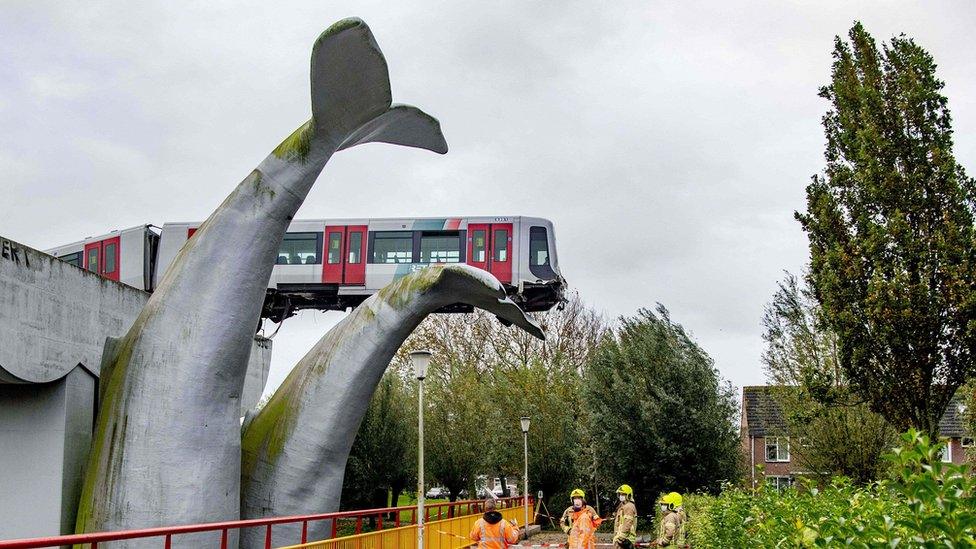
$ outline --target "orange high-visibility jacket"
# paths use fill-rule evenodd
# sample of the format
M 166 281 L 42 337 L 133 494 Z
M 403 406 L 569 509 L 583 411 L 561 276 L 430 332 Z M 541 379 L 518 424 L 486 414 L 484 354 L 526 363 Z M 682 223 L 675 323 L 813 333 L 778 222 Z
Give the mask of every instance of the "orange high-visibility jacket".
M 502 518 L 501 513 L 494 511 L 488 511 L 483 517 L 478 519 L 473 526 L 469 536 L 471 540 L 477 542 L 477 549 L 506 549 L 510 545 L 515 544 L 519 538 L 519 532 L 509 521 Z
M 603 521 L 591 506 L 587 505 L 576 512 L 572 507 L 567 508 L 563 515 L 563 519 L 570 524 L 568 543 L 568 549 L 594 549 L 595 545 L 595 531 Z

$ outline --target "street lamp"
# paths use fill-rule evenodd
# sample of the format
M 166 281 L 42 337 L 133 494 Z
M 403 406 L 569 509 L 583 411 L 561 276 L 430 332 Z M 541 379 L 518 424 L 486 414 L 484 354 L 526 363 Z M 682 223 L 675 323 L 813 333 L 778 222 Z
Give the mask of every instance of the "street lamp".
M 418 499 L 416 515 L 418 536 L 417 549 L 424 549 L 424 517 L 425 498 L 424 475 L 424 425 L 423 382 L 426 376 L 426 371 L 431 359 L 432 353 L 426 350 L 417 350 L 409 354 L 418 383 Z
M 520 419 L 521 428 L 524 438 L 524 463 L 523 488 L 525 536 L 527 540 L 528 538 L 529 519 L 528 486 L 528 465 L 527 442 L 527 435 L 530 425 L 530 418 L 526 416 L 522 416 Z

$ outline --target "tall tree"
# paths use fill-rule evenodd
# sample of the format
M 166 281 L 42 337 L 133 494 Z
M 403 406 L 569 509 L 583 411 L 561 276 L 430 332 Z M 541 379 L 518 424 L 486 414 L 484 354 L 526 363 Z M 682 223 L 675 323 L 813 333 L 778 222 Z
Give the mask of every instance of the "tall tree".
M 973 373 L 976 338 L 976 246 L 974 242 L 974 182 L 954 160 L 950 114 L 932 56 L 905 35 L 895 37 L 879 51 L 874 40 L 859 22 L 849 32 L 849 42 L 835 38 L 831 83 L 819 92 L 831 105 L 823 120 L 827 141 L 825 174 L 814 176 L 807 188 L 807 213 L 795 215 L 808 235 L 811 254 L 809 279 L 826 323 L 837 336 L 840 364 L 854 388 L 899 431 L 913 426 L 935 437 L 941 415 L 956 389 Z
M 585 402 L 590 414 L 601 476 L 617 484 L 626 482 L 634 487 L 640 507 L 653 508 L 652 499 L 662 492 L 717 491 L 722 481 L 738 478 L 741 458 L 736 418 L 737 406 L 734 388 L 721 381 L 711 358 L 686 333 L 680 325 L 672 321 L 667 310 L 659 304 L 656 314 L 648 309 L 640 309 L 635 317 L 623 318 L 613 336 L 605 338 L 585 373 Z
M 839 364 L 836 337 L 819 319 L 818 306 L 809 287 L 802 285 L 795 276 L 788 274 L 766 308 L 763 319 L 764 337 L 767 346 L 763 358 L 768 378 L 778 388 L 773 393 L 785 416 L 787 431 L 781 434 L 790 436 L 795 443 L 791 447 L 791 457 L 808 471 L 816 475 L 843 475 L 863 484 L 879 479 L 886 467 L 882 456 L 897 444 L 897 434 L 884 418 L 870 410 L 863 400 L 851 393 Z
M 439 364 L 435 359 L 431 365 L 425 385 L 428 390 L 425 396 L 425 456 L 427 469 L 434 478 L 450 491 L 450 501 L 455 501 L 463 489 L 472 489 L 477 475 L 484 470 L 486 463 L 486 449 L 489 444 L 511 442 L 495 439 L 497 434 L 486 420 L 488 413 L 487 388 L 480 383 L 472 368 L 463 365 L 456 367 Z

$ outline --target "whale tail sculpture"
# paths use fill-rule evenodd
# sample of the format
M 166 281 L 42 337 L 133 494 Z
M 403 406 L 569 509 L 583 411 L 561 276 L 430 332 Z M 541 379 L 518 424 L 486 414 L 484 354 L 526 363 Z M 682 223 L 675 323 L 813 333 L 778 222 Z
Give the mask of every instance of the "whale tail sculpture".
M 371 397 L 395 353 L 404 341 L 427 315 L 445 306 L 460 303 L 472 305 L 488 311 L 541 339 L 545 337 L 540 327 L 507 297 L 501 284 L 490 273 L 462 264 L 431 266 L 403 277 L 369 298 L 326 334 L 300 361 L 264 407 L 257 414 L 250 414 L 242 429 L 242 519 L 333 511 L 338 507 L 346 461 Z M 263 547 L 264 539 L 260 532 L 244 532 L 241 548 L 247 549 Z M 274 532 L 283 542 L 299 538 L 300 531 L 281 524 Z M 328 523 L 309 523 L 309 540 L 327 537 Z
M 298 129 L 275 150 L 276 156 L 306 161 L 316 140 L 330 145 L 333 150 L 343 150 L 356 145 L 372 142 L 381 142 L 421 148 L 444 154 L 448 148 L 437 120 L 414 106 L 393 104 L 387 64 L 368 26 L 359 18 L 350 18 L 337 23 L 322 33 L 314 45 L 311 60 L 311 91 L 312 117 L 309 122 Z
M 386 61 L 364 21 L 346 18 L 323 32 L 313 47 L 311 69 L 312 118 L 289 136 L 235 188 L 183 247 L 127 334 L 113 343 L 100 384 L 102 394 L 75 529 L 82 532 L 230 520 L 239 518 L 240 446 L 239 399 L 243 386 L 251 341 L 283 234 L 328 160 L 338 150 L 369 142 L 386 142 L 446 153 L 447 146 L 437 121 L 413 106 L 393 105 Z M 131 539 L 118 547 L 136 547 L 147 542 Z M 205 543 L 188 539 L 183 542 L 196 547 Z

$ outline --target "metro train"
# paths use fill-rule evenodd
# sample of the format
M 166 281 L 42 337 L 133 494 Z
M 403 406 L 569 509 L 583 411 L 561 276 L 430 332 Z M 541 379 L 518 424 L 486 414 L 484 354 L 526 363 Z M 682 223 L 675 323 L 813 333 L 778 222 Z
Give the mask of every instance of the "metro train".
M 502 283 L 510 297 L 526 311 L 544 311 L 564 302 L 565 281 L 558 267 L 553 224 L 547 219 L 519 216 L 494 217 L 412 218 L 293 220 L 282 242 L 269 284 L 262 316 L 277 323 L 303 309 L 342 310 L 357 305 L 384 286 L 406 274 L 434 263 L 464 263 L 489 271 Z M 45 251 L 59 259 L 107 278 L 147 291 L 153 290 L 180 249 L 203 222 L 167 223 L 161 227 L 146 224 L 53 248 Z M 471 310 L 460 304 L 448 311 Z

